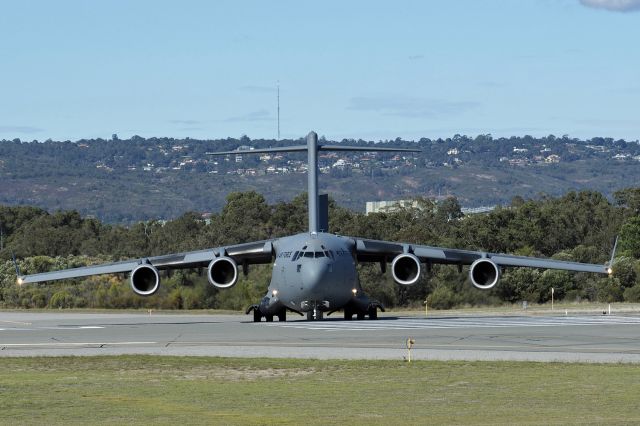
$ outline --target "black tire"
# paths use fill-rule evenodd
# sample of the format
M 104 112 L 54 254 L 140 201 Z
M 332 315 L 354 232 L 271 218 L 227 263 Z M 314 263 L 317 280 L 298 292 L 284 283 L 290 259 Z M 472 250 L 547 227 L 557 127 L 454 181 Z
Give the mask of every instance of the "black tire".
M 313 315 L 313 311 L 308 311 L 307 314 L 307 320 L 309 321 L 313 321 L 314 319 Z
M 278 314 L 278 318 L 279 322 L 285 322 L 286 320 L 286 310 L 284 309 Z
M 364 320 L 365 318 L 365 314 L 363 313 L 357 313 L 357 319 L 360 320 Z
M 345 309 L 344 312 L 344 319 L 348 321 L 351 321 L 353 318 L 353 314 L 349 309 Z
M 377 320 L 377 307 L 373 306 L 375 307 L 370 307 L 368 311 L 368 315 L 370 320 Z
M 253 311 L 253 321 L 256 322 L 261 322 L 262 316 L 261 311 L 260 313 L 259 309 L 255 308 Z
M 273 315 L 266 315 L 265 318 L 266 318 L 266 322 L 273 322 Z

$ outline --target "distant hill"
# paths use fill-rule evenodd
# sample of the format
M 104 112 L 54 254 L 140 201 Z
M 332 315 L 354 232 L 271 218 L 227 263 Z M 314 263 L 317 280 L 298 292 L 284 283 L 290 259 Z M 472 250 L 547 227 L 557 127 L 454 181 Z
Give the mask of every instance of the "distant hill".
M 187 211 L 212 212 L 222 208 L 227 193 L 254 189 L 263 194 L 270 203 L 291 199 L 306 189 L 306 162 L 303 154 L 270 155 L 231 155 L 226 157 L 208 157 L 206 151 L 244 149 L 302 144 L 303 140 L 252 140 L 248 138 L 215 140 L 134 137 L 130 139 L 28 142 L 0 140 L 0 204 L 38 206 L 48 210 L 69 209 L 113 223 L 126 223 L 153 218 L 172 219 Z M 513 197 L 536 198 L 543 194 L 558 196 L 570 190 L 593 189 L 610 197 L 614 191 L 640 183 L 640 143 L 608 138 L 582 140 L 553 136 L 534 138 L 529 136 L 494 139 L 489 134 L 472 137 L 456 135 L 452 138 L 432 140 L 424 138 L 415 142 L 398 139 L 382 142 L 387 146 L 420 148 L 420 154 L 333 153 L 320 156 L 321 190 L 329 192 L 338 204 L 362 212 L 366 201 L 402 199 L 417 196 L 440 198 L 455 195 L 463 206 L 469 207 L 509 203 Z M 370 145 L 374 143 L 361 140 L 344 140 L 336 143 Z

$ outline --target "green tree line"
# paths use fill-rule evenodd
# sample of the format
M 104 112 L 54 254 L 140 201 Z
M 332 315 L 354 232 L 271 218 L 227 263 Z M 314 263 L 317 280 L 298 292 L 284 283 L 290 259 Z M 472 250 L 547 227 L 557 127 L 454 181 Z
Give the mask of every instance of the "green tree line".
M 487 214 L 463 216 L 456 198 L 451 198 L 439 203 L 429 199 L 418 199 L 418 205 L 391 212 L 366 215 L 348 210 L 330 202 L 330 229 L 337 234 L 439 246 L 546 257 L 584 262 L 603 263 L 610 257 L 614 236 L 620 236 L 613 277 L 525 268 L 507 268 L 498 285 L 490 291 L 477 290 L 468 281 L 466 268 L 460 273 L 456 267 L 436 265 L 413 287 L 395 285 L 389 273 L 382 274 L 379 265 L 363 264 L 358 266 L 362 285 L 369 294 L 387 306 L 418 307 L 427 296 L 435 309 L 467 305 L 492 305 L 525 301 L 543 303 L 550 300 L 553 287 L 556 300 L 579 301 L 640 301 L 640 188 L 629 188 L 615 193 L 613 202 L 595 191 L 570 192 L 561 197 L 532 200 L 519 197 Z M 266 290 L 271 271 L 269 266 L 253 266 L 232 290 L 219 290 L 208 284 L 200 270 L 183 270 L 164 274 L 158 294 L 145 298 L 133 294 L 124 276 L 98 276 L 80 280 L 17 286 L 12 254 L 16 255 L 20 269 L 25 274 L 139 257 L 200 249 L 288 235 L 307 230 L 306 194 L 301 194 L 289 202 L 269 204 L 261 194 L 251 191 L 230 193 L 223 210 L 206 219 L 191 211 L 174 220 L 140 222 L 128 227 L 103 223 L 96 219 L 84 218 L 76 211 L 47 212 L 39 208 L 0 206 L 0 308 L 85 308 L 242 309 L 260 299 Z

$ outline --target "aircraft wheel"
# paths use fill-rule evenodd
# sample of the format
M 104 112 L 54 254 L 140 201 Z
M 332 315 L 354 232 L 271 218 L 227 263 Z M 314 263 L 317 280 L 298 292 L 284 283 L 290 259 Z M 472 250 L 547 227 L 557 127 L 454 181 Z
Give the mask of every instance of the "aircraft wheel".
M 312 321 L 314 320 L 313 311 L 308 311 L 306 315 L 307 315 L 307 319 L 308 321 Z
M 253 310 L 253 321 L 256 322 L 261 322 L 262 316 L 262 315 L 259 310 L 257 308 Z
M 368 315 L 370 320 L 376 320 L 377 318 L 377 309 L 375 306 L 371 306 L 368 311 Z
M 365 318 L 365 314 L 363 313 L 357 313 L 357 319 L 360 320 L 364 320 Z
M 266 315 L 265 318 L 266 318 L 266 322 L 273 322 L 273 315 Z
M 285 322 L 286 320 L 286 309 L 282 309 L 282 311 L 278 314 L 278 318 L 280 322 Z
M 349 321 L 353 319 L 353 314 L 350 310 L 345 308 L 344 313 L 344 319 Z

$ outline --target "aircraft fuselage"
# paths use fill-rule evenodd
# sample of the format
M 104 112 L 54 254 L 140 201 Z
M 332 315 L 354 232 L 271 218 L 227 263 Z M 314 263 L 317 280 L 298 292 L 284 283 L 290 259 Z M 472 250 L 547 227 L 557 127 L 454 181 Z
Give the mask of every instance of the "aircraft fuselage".
M 368 299 L 363 293 L 359 283 L 352 240 L 332 234 L 320 233 L 304 233 L 282 238 L 274 242 L 275 258 L 272 271 L 272 275 L 267 294 L 260 303 L 260 310 L 265 315 L 272 315 L 285 308 L 299 312 L 322 311 L 333 311 L 343 308 L 349 303 L 366 306 Z

